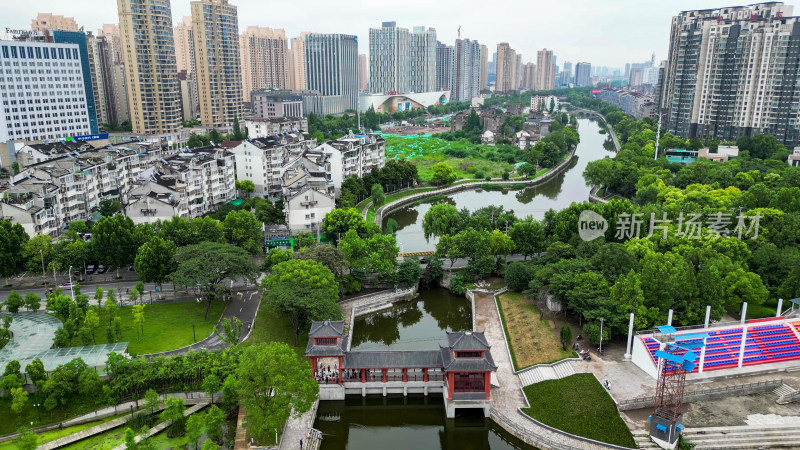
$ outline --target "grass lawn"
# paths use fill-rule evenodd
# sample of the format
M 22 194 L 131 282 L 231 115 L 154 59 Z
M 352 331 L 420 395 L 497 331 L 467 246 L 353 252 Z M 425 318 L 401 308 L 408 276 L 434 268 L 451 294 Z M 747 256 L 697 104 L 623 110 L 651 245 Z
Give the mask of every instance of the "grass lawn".
M 494 147 L 472 144 L 465 145 L 458 142 L 452 142 L 430 136 L 384 136 L 387 142 L 386 153 L 387 159 L 396 159 L 412 161 L 417 165 L 420 180 L 430 181 L 432 177 L 432 166 L 440 162 L 444 162 L 451 166 L 459 178 L 474 178 L 474 173 L 478 171 L 484 172 L 485 176 L 500 177 L 504 171 L 513 171 L 513 165 L 503 161 L 493 161 L 483 158 L 455 158 L 444 154 L 445 150 L 452 147 L 463 147 L 470 151 L 493 151 Z
M 41 419 L 40 421 L 36 408 L 32 406 L 34 396 L 29 396 L 27 407 L 18 414 L 12 411 L 10 407 L 10 400 L 0 398 L 0 435 L 10 434 L 16 432 L 22 425 L 29 426 L 32 421 L 35 427 L 60 422 L 103 407 L 108 405 L 99 401 L 95 398 L 85 398 L 81 403 L 73 402 L 64 406 L 60 406 L 51 411 L 47 411 L 44 407 L 40 407 Z
M 516 292 L 508 292 L 497 297 L 505 332 L 510 345 L 510 350 L 515 369 L 518 370 L 536 364 L 554 362 L 566 358 L 576 356 L 574 352 L 562 350 L 561 345 L 551 322 L 540 320 L 540 313 L 527 298 L 524 294 Z
M 287 344 L 295 349 L 299 356 L 304 355 L 308 340 L 307 331 L 301 334 L 298 339 L 298 345 L 294 347 L 295 334 L 294 328 L 287 316 L 283 313 L 274 309 L 270 303 L 263 301 L 260 306 L 258 312 L 250 338 L 245 342 L 255 344 L 273 342 L 282 342 Z
M 577 374 L 562 379 L 545 381 L 524 387 L 525 394 L 531 407 L 523 410 L 526 414 L 545 424 L 576 435 L 604 442 L 632 448 L 636 448 L 632 435 L 619 414 L 612 398 L 592 374 Z
M 123 415 L 112 416 L 101 420 L 74 426 L 62 429 L 54 430 L 38 434 L 38 444 L 40 445 L 69 435 L 113 420 L 123 416 Z M 0 450 L 12 450 L 17 448 L 13 440 L 8 442 L 0 443 Z
M 72 444 L 61 448 L 63 449 L 74 450 L 110 450 L 124 443 L 124 438 L 126 426 L 124 425 L 102 434 L 97 435 L 92 437 Z
M 204 319 L 205 309 L 205 303 L 192 302 L 147 304 L 144 310 L 145 318 L 143 335 L 137 343 L 137 334 L 133 319 L 132 307 L 128 306 L 119 308 L 118 315 L 122 320 L 122 342 L 129 342 L 128 353 L 134 355 L 154 353 L 177 349 L 194 343 L 192 326 L 195 325 L 195 334 L 198 341 L 211 335 L 215 326 L 221 317 L 225 304 L 220 301 L 216 301 L 211 304 L 208 321 Z M 107 313 L 103 307 L 100 312 L 100 321 L 101 325 L 96 332 L 96 344 L 106 344 L 106 327 L 109 321 Z M 72 344 L 76 346 L 83 345 L 78 338 L 73 338 Z

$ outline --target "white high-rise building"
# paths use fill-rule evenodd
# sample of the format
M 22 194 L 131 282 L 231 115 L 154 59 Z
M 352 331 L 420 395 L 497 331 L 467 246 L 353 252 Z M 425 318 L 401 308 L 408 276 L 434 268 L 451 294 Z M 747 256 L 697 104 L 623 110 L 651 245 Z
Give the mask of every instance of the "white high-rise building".
M 0 79 L 0 143 L 12 140 L 43 141 L 59 140 L 68 137 L 91 134 L 88 109 L 78 45 L 11 41 L 0 41 L 0 68 L 4 68 L 6 72 Z M 17 76 L 13 71 L 19 71 Z
M 455 47 L 445 45 L 440 42 L 437 42 L 436 55 L 436 91 L 449 90 L 453 89 L 454 77 L 455 53 Z
M 287 89 L 289 85 L 288 42 L 284 30 L 250 26 L 241 36 L 241 58 L 243 94 L 243 101 L 249 103 L 252 90 L 271 89 Z
M 396 22 L 383 22 L 381 28 L 371 28 L 369 32 L 370 88 L 371 93 L 405 93 L 410 91 L 410 34 L 408 29 L 396 27 Z
M 479 95 L 480 91 L 481 63 L 481 46 L 478 41 L 466 39 L 457 39 L 455 44 L 454 73 L 454 82 L 451 97 L 451 101 L 464 102 L 470 101 Z
M 575 67 L 575 86 L 579 87 L 592 85 L 591 72 L 592 74 L 592 67 L 590 63 L 584 62 L 578 62 Z
M 434 91 L 437 83 L 436 30 L 432 28 L 414 27 L 413 32 L 409 33 L 408 29 L 397 27 L 395 22 L 383 22 L 382 27 L 370 29 L 370 79 L 369 88 L 372 93 L 418 93 Z

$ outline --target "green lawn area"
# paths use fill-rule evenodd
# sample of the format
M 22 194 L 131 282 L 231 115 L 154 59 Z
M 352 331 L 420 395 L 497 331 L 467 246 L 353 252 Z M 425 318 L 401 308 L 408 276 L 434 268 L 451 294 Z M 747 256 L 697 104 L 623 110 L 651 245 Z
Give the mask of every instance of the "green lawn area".
M 528 299 L 525 294 L 517 292 L 507 292 L 497 297 L 504 329 L 510 348 L 513 363 L 516 371 L 535 364 L 550 363 L 566 358 L 577 357 L 572 350 L 563 351 L 561 345 L 551 322 L 540 320 L 540 313 Z
M 294 342 L 295 336 L 294 327 L 284 313 L 275 310 L 268 302 L 262 301 L 260 306 L 258 312 L 250 338 L 245 342 L 255 344 L 273 342 L 282 342 L 294 347 Z M 299 336 L 298 343 L 295 349 L 300 357 L 304 354 L 308 340 L 307 331 Z
M 613 400 L 605 389 L 592 374 L 577 374 L 562 379 L 545 381 L 524 387 L 525 394 L 531 407 L 523 410 L 526 414 L 543 423 L 567 432 L 599 441 L 631 448 L 636 448 L 632 435 L 619 414 Z
M 76 450 L 110 450 L 124 443 L 124 436 L 126 427 L 124 425 L 102 434 L 97 435 L 87 439 L 72 444 L 61 448 L 63 449 Z
M 12 411 L 10 407 L 10 399 L 0 399 L 0 417 L 4 419 L 0 421 L 0 435 L 10 434 L 15 432 L 22 426 L 29 426 L 32 421 L 34 427 L 60 422 L 70 418 L 78 416 L 103 407 L 107 405 L 96 398 L 85 398 L 81 403 L 73 402 L 48 412 L 44 407 L 40 407 L 41 419 L 40 421 L 36 408 L 31 405 L 34 403 L 33 396 L 29 396 L 28 405 L 18 414 Z
M 432 166 L 443 161 L 453 168 L 459 178 L 473 178 L 476 171 L 484 172 L 484 176 L 500 177 L 505 170 L 512 171 L 514 166 L 504 161 L 492 161 L 486 158 L 471 157 L 463 158 L 456 158 L 443 154 L 447 148 L 458 148 L 474 153 L 495 152 L 495 147 L 473 144 L 466 144 L 459 142 L 452 142 L 430 136 L 404 136 L 388 135 L 383 137 L 387 140 L 386 159 L 396 159 L 413 161 L 417 166 L 420 180 L 430 181 L 432 177 Z
M 113 420 L 123 416 L 123 415 L 112 416 L 101 420 L 65 428 L 46 432 L 38 434 L 38 444 L 40 445 L 69 435 Z M 0 443 L 0 450 L 11 450 L 16 449 L 16 446 L 12 440 L 8 442 Z
M 221 317 L 225 302 L 216 301 L 211 304 L 208 321 L 204 319 L 205 309 L 205 303 L 192 302 L 147 304 L 144 310 L 145 318 L 143 335 L 137 342 L 137 334 L 133 320 L 132 307 L 128 306 L 119 308 L 118 315 L 122 320 L 122 342 L 129 342 L 128 353 L 134 355 L 154 353 L 176 349 L 189 345 L 194 342 L 192 325 L 194 325 L 196 338 L 199 341 L 211 335 L 215 326 Z M 109 321 L 107 313 L 103 307 L 100 312 L 100 321 L 101 325 L 96 332 L 96 344 L 106 344 L 106 328 Z M 83 345 L 78 338 L 73 338 L 73 346 Z

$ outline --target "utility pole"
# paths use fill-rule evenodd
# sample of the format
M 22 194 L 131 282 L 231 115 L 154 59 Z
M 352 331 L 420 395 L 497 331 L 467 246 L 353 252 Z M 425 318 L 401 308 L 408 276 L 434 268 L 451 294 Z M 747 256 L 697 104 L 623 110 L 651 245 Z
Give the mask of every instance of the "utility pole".
M 659 116 L 656 140 L 654 159 L 655 160 L 659 159 L 658 158 L 659 151 L 660 135 L 661 126 L 662 122 L 662 117 L 667 114 L 666 113 L 660 114 L 659 115 Z

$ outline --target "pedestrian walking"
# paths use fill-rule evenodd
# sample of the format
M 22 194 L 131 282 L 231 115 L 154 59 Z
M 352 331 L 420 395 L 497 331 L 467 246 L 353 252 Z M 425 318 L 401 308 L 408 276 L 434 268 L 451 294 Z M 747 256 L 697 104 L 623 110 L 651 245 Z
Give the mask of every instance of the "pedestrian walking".
M 302 450 L 303 448 L 303 441 L 304 440 L 300 439 L 300 449 Z

